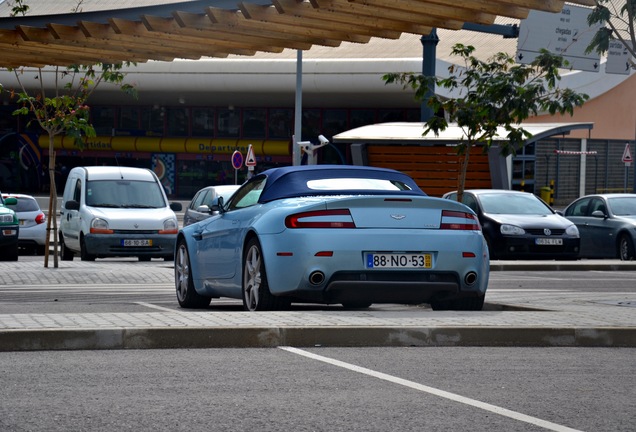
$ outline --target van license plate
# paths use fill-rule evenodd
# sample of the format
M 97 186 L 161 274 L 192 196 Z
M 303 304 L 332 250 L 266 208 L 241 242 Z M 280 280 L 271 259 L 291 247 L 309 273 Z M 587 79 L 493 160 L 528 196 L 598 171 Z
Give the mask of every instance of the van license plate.
M 122 242 L 122 246 L 127 247 L 145 247 L 152 246 L 152 240 L 150 239 L 123 239 Z
M 366 267 L 369 268 L 432 268 L 432 254 L 409 254 L 399 253 L 379 254 L 367 253 Z

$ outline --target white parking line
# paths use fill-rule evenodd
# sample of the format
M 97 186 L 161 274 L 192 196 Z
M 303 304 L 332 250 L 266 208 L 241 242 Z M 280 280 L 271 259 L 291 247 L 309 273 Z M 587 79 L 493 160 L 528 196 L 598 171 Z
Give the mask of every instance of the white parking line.
M 476 400 L 407 380 L 348 363 L 315 354 L 299 349 L 291 347 L 278 347 L 281 349 L 299 355 L 363 374 L 437 396 L 468 405 L 509 418 L 538 426 L 552 431 L 563 432 L 581 432 L 580 430 L 574 429 L 534 417 Z
M 169 312 L 180 312 L 177 310 L 173 309 L 155 305 L 153 304 L 142 302 L 135 302 L 135 304 L 146 307 L 158 310 Z

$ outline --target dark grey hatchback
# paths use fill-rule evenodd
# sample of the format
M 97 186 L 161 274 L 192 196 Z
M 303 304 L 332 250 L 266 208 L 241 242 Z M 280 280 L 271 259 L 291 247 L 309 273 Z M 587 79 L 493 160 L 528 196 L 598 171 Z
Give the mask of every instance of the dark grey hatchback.
M 556 213 L 552 208 L 532 193 L 511 190 L 474 189 L 464 191 L 462 202 L 473 210 L 477 215 L 489 248 L 491 259 L 551 259 L 574 260 L 579 258 L 580 237 L 578 229 L 574 223 Z M 457 191 L 444 194 L 445 199 L 457 200 Z
M 590 258 L 617 258 L 628 261 L 636 259 L 636 251 L 634 246 L 636 242 L 636 194 L 614 193 L 612 194 L 604 194 L 588 195 L 580 198 L 571 203 L 564 211 L 564 216 L 577 225 L 581 236 L 581 257 Z

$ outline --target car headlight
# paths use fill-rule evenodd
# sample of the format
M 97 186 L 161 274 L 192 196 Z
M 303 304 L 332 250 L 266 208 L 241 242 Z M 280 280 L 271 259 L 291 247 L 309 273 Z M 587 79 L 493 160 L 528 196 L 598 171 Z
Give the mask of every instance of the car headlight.
M 9 224 L 14 223 L 14 216 L 11 214 L 2 214 L 4 215 L 0 215 L 0 223 L 5 223 Z
M 505 224 L 501 225 L 500 230 L 501 234 L 506 235 L 523 235 L 525 234 L 525 230 L 517 226 L 512 225 L 508 224 Z
M 109 229 L 108 221 L 100 218 L 95 218 L 91 221 L 90 230 L 91 234 L 112 234 L 115 232 Z
M 102 230 L 108 230 L 109 226 L 108 222 L 106 220 L 99 218 L 94 218 L 91 222 L 91 229 Z
M 178 223 L 176 220 L 171 218 L 172 219 L 168 219 L 164 220 L 163 224 L 164 228 L 163 230 L 159 231 L 159 234 L 176 234 L 178 231 Z
M 576 225 L 571 225 L 566 229 L 565 233 L 568 235 L 579 237 L 579 231 Z
M 175 220 L 173 219 L 167 219 L 163 222 L 164 230 L 173 230 L 177 229 L 177 224 Z

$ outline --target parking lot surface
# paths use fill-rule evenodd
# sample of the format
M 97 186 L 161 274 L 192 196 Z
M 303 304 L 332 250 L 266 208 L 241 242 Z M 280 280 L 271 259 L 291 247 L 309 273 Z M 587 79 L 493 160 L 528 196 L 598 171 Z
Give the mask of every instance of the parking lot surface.
M 81 349 L 177 348 L 307 346 L 574 346 L 635 347 L 636 341 L 636 293 L 630 290 L 606 292 L 567 290 L 488 290 L 484 310 L 479 312 L 433 311 L 424 306 L 392 305 L 376 305 L 364 310 L 335 307 L 293 307 L 288 311 L 250 313 L 242 311 L 239 302 L 221 309 L 214 299 L 209 310 L 179 310 L 173 297 L 173 263 L 157 260 L 147 263 L 130 260 L 83 262 L 79 260 L 60 262 L 58 268 L 54 268 L 51 256 L 48 269 L 43 266 L 43 257 L 20 258 L 19 262 L 0 262 L 0 351 L 30 350 Z M 65 310 L 57 298 L 50 302 L 28 303 L 35 294 L 55 289 L 56 295 L 91 294 L 91 290 L 124 296 L 139 292 L 143 301 L 131 302 L 128 308 L 112 308 L 106 304 L 98 309 Z M 493 262 L 491 277 L 498 271 L 515 270 L 534 270 L 538 277 L 548 270 L 605 270 L 636 271 L 636 263 L 607 260 L 583 260 L 575 262 Z M 153 301 L 153 295 L 160 295 L 164 303 Z

